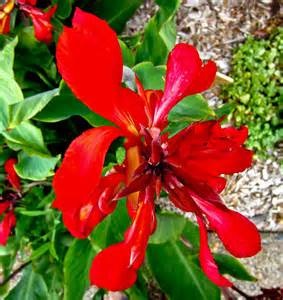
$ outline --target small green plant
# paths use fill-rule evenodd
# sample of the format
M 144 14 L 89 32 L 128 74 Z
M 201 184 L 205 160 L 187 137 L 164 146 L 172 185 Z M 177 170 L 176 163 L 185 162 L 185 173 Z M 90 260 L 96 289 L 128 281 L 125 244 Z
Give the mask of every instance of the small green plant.
M 283 132 L 279 129 L 280 125 L 279 108 L 281 103 L 282 107 L 283 93 L 282 63 L 283 59 L 282 53 L 283 47 L 283 28 L 279 28 L 273 32 L 267 40 L 258 40 L 250 36 L 246 42 L 236 49 L 232 61 L 232 70 L 231 75 L 234 79 L 234 83 L 224 88 L 222 92 L 222 98 L 234 106 L 229 118 L 238 126 L 244 124 L 248 125 L 250 134 L 248 142 L 248 145 L 256 151 L 259 156 L 265 156 L 268 150 L 272 149 L 275 143 L 282 138 Z

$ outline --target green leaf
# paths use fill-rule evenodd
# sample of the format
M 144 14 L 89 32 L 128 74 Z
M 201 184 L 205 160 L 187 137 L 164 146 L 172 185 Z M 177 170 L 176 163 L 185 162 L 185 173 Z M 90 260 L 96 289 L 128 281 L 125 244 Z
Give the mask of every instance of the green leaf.
M 231 103 L 227 103 L 223 105 L 215 110 L 215 115 L 216 113 L 217 118 L 220 118 L 224 116 L 228 116 L 235 108 L 235 104 Z
M 146 89 L 163 90 L 164 86 L 164 79 L 166 68 L 165 66 L 155 66 L 150 62 L 143 62 L 138 64 L 133 68 L 133 69 L 136 74 L 143 85 L 144 89 Z
M 54 175 L 54 169 L 60 158 L 60 155 L 59 155 L 55 157 L 43 157 L 35 155 L 28 155 L 24 152 L 20 152 L 18 156 L 18 162 L 16 166 L 15 167 L 17 174 L 22 178 L 37 181 L 41 180 L 45 180 L 46 178 Z
M 10 113 L 9 128 L 13 128 L 18 125 L 22 122 L 30 119 L 38 113 L 57 95 L 58 95 L 59 89 L 55 89 L 41 93 L 35 95 L 25 99 L 23 101 L 10 105 Z
M 49 152 L 44 143 L 42 135 L 41 130 L 33 125 L 29 121 L 25 121 L 15 128 L 11 130 L 2 133 L 5 138 L 8 145 L 15 151 L 22 149 L 28 154 L 33 155 L 48 156 Z
M 170 134 L 175 133 L 184 128 L 189 124 L 196 121 L 205 120 L 210 119 L 215 117 L 214 111 L 209 107 L 208 103 L 202 95 L 198 94 L 197 95 L 189 96 L 185 98 L 181 101 L 170 111 L 169 116 L 169 128 Z
M 123 60 L 123 65 L 125 65 L 131 67 L 134 65 L 134 56 L 132 52 L 128 47 L 123 41 L 119 39 L 119 44 L 122 52 Z
M 122 164 L 124 160 L 126 155 L 126 151 L 124 147 L 118 147 L 118 149 L 116 151 L 116 159 L 118 164 Z
M 72 7 L 74 0 L 58 0 L 57 3 L 58 7 L 57 5 L 56 16 L 57 16 L 63 19 L 69 17 L 72 11 Z
M 142 0 L 121 0 L 117 1 L 107 0 L 99 0 L 91 5 L 92 10 L 95 14 L 101 18 L 106 20 L 109 25 L 113 28 L 119 33 L 122 31 L 127 21 L 129 20 L 136 10 L 143 2 Z
M 17 46 L 17 50 L 15 54 L 15 62 L 14 67 L 17 81 L 26 95 L 32 95 L 36 93 L 44 91 L 47 89 L 53 89 L 57 84 L 58 77 L 57 76 L 57 70 L 53 55 L 51 53 L 47 45 L 36 40 L 32 26 L 25 26 L 18 31 L 18 37 L 19 41 Z
M 87 239 L 83 240 L 74 240 L 67 253 L 64 260 L 64 300 L 82 299 L 86 289 L 89 287 L 89 270 L 93 259 L 96 253 L 92 247 L 90 241 Z
M 8 105 L 19 101 L 23 99 L 22 92 L 14 77 L 13 69 L 14 53 L 14 49 L 17 44 L 17 37 L 15 39 L 6 44 L 4 48 L 0 52 L 0 133 L 5 130 L 8 126 L 9 112 Z
M 186 223 L 186 219 L 182 216 L 176 214 L 170 213 L 160 213 L 162 214 L 157 214 L 157 226 L 156 230 L 149 240 L 149 243 L 154 244 L 167 243 L 165 242 L 177 240 L 180 236 L 183 230 Z
M 182 234 L 182 238 L 186 240 L 192 247 L 192 252 L 197 253 L 199 252 L 200 243 L 199 238 L 199 228 L 196 224 L 189 220 L 186 220 L 186 223 Z
M 223 254 L 214 254 L 214 257 L 217 264 L 221 273 L 224 274 L 228 274 L 237 279 L 248 281 L 256 281 L 256 278 L 250 274 L 242 263 L 237 259 L 229 255 Z
M 8 300 L 43 300 L 48 299 L 48 290 L 44 280 L 42 276 L 39 274 L 33 271 L 31 264 L 30 266 L 26 267 L 21 278 L 20 282 L 16 285 L 16 287 L 11 290 L 9 294 L 5 299 Z
M 72 116 L 81 116 L 93 126 L 110 125 L 108 124 L 112 124 L 107 120 L 91 111 L 90 109 L 77 99 L 65 83 L 61 82 L 59 95 L 54 97 L 43 110 L 36 115 L 34 119 L 45 122 L 56 122 L 67 119 Z
M 148 261 L 152 272 L 163 291 L 168 295 L 171 300 L 176 300 L 183 299 L 185 295 L 189 295 L 189 299 L 208 300 L 216 300 L 220 299 L 220 292 L 218 288 L 209 281 L 200 268 L 189 259 L 188 259 L 181 249 L 179 243 L 170 242 L 170 243 L 155 245 L 149 245 L 147 252 Z
M 156 0 L 156 2 L 159 6 L 159 10 L 155 16 L 149 21 L 145 28 L 143 40 L 137 48 L 136 53 L 136 63 L 146 61 L 151 61 L 155 65 L 160 65 L 165 64 L 168 54 L 174 45 L 176 40 L 176 26 L 175 22 L 174 17 L 181 2 L 180 0 L 165 1 L 163 0 Z
M 53 210 L 49 209 L 43 211 L 41 210 L 37 211 L 33 211 L 27 210 L 24 208 L 16 208 L 16 212 L 18 212 L 20 214 L 27 216 L 33 217 L 45 215 L 49 214 L 53 212 Z

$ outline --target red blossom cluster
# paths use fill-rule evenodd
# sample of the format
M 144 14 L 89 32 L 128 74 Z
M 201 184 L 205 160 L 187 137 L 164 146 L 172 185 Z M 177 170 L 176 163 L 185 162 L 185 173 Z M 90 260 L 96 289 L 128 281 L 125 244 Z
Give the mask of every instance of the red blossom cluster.
M 34 32 L 36 39 L 42 42 L 49 43 L 52 41 L 52 31 L 53 27 L 51 23 L 51 19 L 54 14 L 56 10 L 56 5 L 52 7 L 46 12 L 45 12 L 40 9 L 36 7 L 37 0 L 7 0 L 4 4 L 0 6 L 0 34 L 5 34 L 10 32 L 10 24 L 11 14 L 15 7 L 18 7 L 19 10 L 23 12 L 30 17 L 33 23 L 34 28 Z
M 14 197 L 14 192 L 10 193 L 5 193 L 1 196 L 0 207 L 0 216 L 2 219 L 0 223 L 0 245 L 6 245 L 7 241 L 11 231 L 16 224 L 16 218 L 14 212 L 14 199 L 18 196 Z M 4 167 L 6 174 L 6 178 L 10 187 L 14 189 L 16 193 L 20 191 L 21 187 L 19 178 L 16 172 L 14 167 L 17 161 L 16 159 L 10 158 L 5 162 Z
M 103 20 L 77 9 L 72 22 L 72 28 L 65 27 L 59 39 L 56 56 L 58 68 L 63 78 L 76 96 L 93 111 L 113 122 L 114 126 L 104 126 L 88 130 L 74 140 L 65 154 L 62 164 L 56 173 L 53 183 L 56 197 L 53 206 L 62 211 L 64 224 L 76 238 L 86 238 L 98 223 L 114 211 L 118 201 L 123 197 L 127 197 L 127 207 L 132 223 L 124 235 L 124 240 L 101 251 L 94 259 L 90 272 L 91 283 L 111 291 L 127 289 L 136 281 L 138 270 L 143 262 L 149 238 L 156 228 L 156 221 L 154 200 L 164 190 L 173 204 L 184 211 L 195 213 L 200 227 L 200 263 L 204 271 L 213 282 L 220 286 L 232 286 L 231 282 L 220 274 L 209 247 L 207 237 L 207 228 L 216 232 L 229 252 L 238 257 L 245 257 L 255 255 L 261 249 L 260 236 L 254 224 L 240 214 L 227 208 L 218 195 L 225 188 L 226 180 L 221 175 L 244 171 L 252 163 L 252 152 L 243 146 L 248 134 L 247 128 L 222 127 L 219 120 L 196 122 L 171 137 L 164 130 L 168 122 L 168 112 L 183 98 L 203 91 L 209 88 L 215 79 L 216 65 L 211 61 L 203 64 L 195 47 L 187 44 L 177 44 L 168 57 L 164 91 L 146 90 L 136 78 L 136 92 L 121 85 L 123 64 L 121 51 L 116 34 Z M 106 154 L 112 142 L 119 137 L 124 137 L 126 154 L 124 162 L 102 177 L 102 171 Z

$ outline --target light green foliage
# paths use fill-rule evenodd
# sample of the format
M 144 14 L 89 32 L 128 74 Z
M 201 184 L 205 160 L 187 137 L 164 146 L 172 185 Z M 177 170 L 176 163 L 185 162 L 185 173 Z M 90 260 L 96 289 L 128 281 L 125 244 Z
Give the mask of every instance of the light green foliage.
M 249 128 L 250 136 L 248 142 L 248 146 L 252 147 L 259 155 L 264 155 L 268 149 L 271 149 L 278 140 L 283 137 L 283 132 L 279 130 L 280 121 L 279 118 L 279 112 L 280 102 L 282 108 L 283 92 L 282 84 L 283 82 L 282 72 L 283 34 L 283 28 L 279 28 L 266 40 L 256 40 L 255 38 L 249 37 L 244 44 L 237 49 L 234 54 L 232 64 L 232 72 L 230 75 L 234 78 L 234 83 L 226 87 L 222 93 L 222 97 L 230 103 L 234 105 L 234 110 L 230 116 L 237 125 L 247 125 Z

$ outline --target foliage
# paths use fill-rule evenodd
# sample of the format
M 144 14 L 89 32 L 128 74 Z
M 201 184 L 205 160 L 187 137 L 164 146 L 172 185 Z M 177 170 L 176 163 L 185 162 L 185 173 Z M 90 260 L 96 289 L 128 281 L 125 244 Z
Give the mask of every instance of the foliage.
M 224 100 L 233 105 L 233 110 L 230 117 L 237 125 L 248 125 L 250 134 L 248 145 L 256 151 L 260 155 L 265 155 L 267 150 L 273 148 L 274 144 L 283 137 L 283 133 L 280 127 L 282 123 L 279 110 L 282 112 L 283 91 L 282 88 L 282 60 L 283 38 L 283 28 L 279 28 L 273 32 L 267 40 L 259 40 L 250 36 L 240 47 L 236 49 L 233 58 L 231 76 L 234 80 L 234 83 L 229 85 L 223 89 L 222 96 Z

